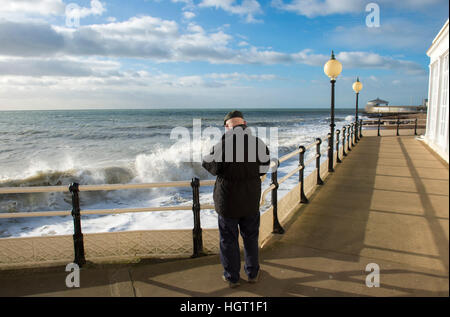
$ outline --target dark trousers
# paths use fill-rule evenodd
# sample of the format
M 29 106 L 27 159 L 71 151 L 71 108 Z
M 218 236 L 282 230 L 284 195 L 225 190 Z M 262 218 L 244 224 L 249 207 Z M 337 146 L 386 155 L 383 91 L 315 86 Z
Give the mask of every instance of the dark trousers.
M 239 218 L 226 218 L 219 215 L 218 219 L 220 238 L 220 256 L 221 262 L 224 268 L 224 275 L 230 282 L 237 282 L 240 278 L 240 252 L 238 239 L 239 235 L 239 229 L 242 236 L 244 244 L 244 253 L 245 261 L 244 270 L 249 278 L 255 278 L 259 270 L 259 260 L 258 256 L 259 248 L 258 243 L 260 220 L 260 214 L 258 211 L 255 215 Z

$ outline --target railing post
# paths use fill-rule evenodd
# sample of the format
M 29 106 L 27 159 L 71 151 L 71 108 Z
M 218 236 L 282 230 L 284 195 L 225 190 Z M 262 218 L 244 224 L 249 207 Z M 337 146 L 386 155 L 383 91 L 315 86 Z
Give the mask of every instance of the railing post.
M 323 141 L 319 138 L 317 138 L 316 141 L 317 142 L 316 149 L 316 160 L 317 178 L 317 185 L 323 185 L 323 182 L 320 176 L 320 159 L 321 155 L 320 150 L 320 146 L 322 142 Z
M 86 263 L 84 251 L 84 245 L 83 236 L 81 228 L 81 216 L 80 212 L 79 189 L 79 183 L 73 183 L 69 186 L 69 190 L 72 195 L 72 207 L 73 207 L 71 215 L 72 215 L 74 224 L 74 232 L 73 236 L 74 246 L 74 262 L 80 267 Z
M 347 153 L 345 151 L 345 146 L 346 142 L 345 144 L 346 136 L 346 128 L 345 125 L 342 129 L 343 131 L 343 135 L 342 139 L 343 143 L 342 144 L 343 152 L 343 156 L 347 156 Z
M 355 125 L 353 122 L 351 125 L 351 147 L 353 148 L 355 145 L 354 141 L 355 135 Z
M 204 254 L 203 250 L 202 231 L 200 221 L 200 199 L 199 194 L 200 182 L 198 178 L 194 177 L 191 182 L 191 184 L 193 195 L 193 204 L 192 208 L 194 220 L 193 237 L 193 258 L 198 257 Z
M 333 142 L 334 138 L 331 133 L 328 133 L 327 136 L 328 151 L 327 152 L 329 162 L 328 167 L 328 172 L 334 172 L 334 150 L 334 146 Z
M 381 120 L 381 116 L 379 116 L 378 119 L 377 136 L 380 136 L 380 130 Z
M 414 135 L 417 135 L 417 128 L 418 122 L 418 118 L 415 118 L 415 122 Z
M 300 149 L 299 156 L 299 166 L 303 167 L 302 168 L 299 172 L 300 193 L 300 202 L 305 204 L 309 202 L 305 194 L 304 189 L 304 168 L 305 170 L 304 159 L 306 150 L 304 146 L 299 146 L 299 151 Z
M 397 128 L 396 135 L 399 136 L 399 130 L 400 120 L 398 115 L 397 118 Z
M 359 135 L 360 139 L 363 137 L 362 132 L 363 125 L 363 121 L 361 118 L 360 123 L 360 128 Z
M 349 152 L 351 151 L 350 144 L 351 144 L 350 139 L 351 134 L 350 131 L 351 128 L 349 124 L 348 126 L 347 131 L 347 151 Z
M 340 130 L 337 130 L 336 133 L 337 137 L 336 135 L 336 151 L 337 155 L 336 162 L 338 163 L 342 163 L 341 159 L 339 157 L 339 150 L 340 134 Z
M 272 191 L 271 196 L 273 212 L 273 229 L 272 233 L 275 234 L 283 234 L 285 231 L 279 222 L 278 217 L 278 208 L 277 210 L 278 204 L 277 191 L 279 186 L 277 178 L 277 170 L 280 164 L 278 160 L 276 160 L 277 165 L 275 169 L 271 172 L 272 184 L 270 185 L 275 185 L 275 187 Z

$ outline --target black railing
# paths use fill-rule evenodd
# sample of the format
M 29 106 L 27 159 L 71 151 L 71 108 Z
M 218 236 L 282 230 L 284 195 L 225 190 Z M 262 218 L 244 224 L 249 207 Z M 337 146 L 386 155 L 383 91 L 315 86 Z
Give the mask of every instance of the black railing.
M 306 204 L 310 202 L 305 193 L 305 188 L 304 184 L 305 180 L 305 170 L 306 166 L 315 161 L 316 185 L 323 185 L 324 183 L 321 176 L 321 158 L 324 152 L 330 154 L 329 150 L 331 145 L 331 135 L 328 133 L 327 138 L 329 142 L 328 147 L 325 151 L 321 151 L 322 138 L 316 138 L 316 141 L 306 146 L 300 145 L 299 149 L 284 156 L 275 162 L 277 167 L 283 162 L 299 153 L 299 162 L 298 167 L 282 178 L 282 180 L 278 181 L 278 174 L 276 170 L 271 172 L 272 179 L 271 186 L 266 190 L 271 190 L 272 193 L 271 202 L 273 209 L 273 229 L 272 233 L 284 233 L 284 230 L 281 226 L 278 216 L 278 196 L 277 192 L 280 184 L 293 175 L 298 171 L 299 175 L 300 195 L 299 199 L 300 203 Z M 339 149 L 340 149 L 339 143 L 342 142 L 343 156 L 347 156 L 345 149 L 345 142 L 346 138 L 349 152 L 354 145 L 355 144 L 350 145 L 350 140 L 356 138 L 358 133 L 355 129 L 351 129 L 352 124 L 350 124 L 336 131 L 336 151 L 331 154 L 337 153 L 337 158 L 336 163 L 342 163 L 342 159 L 339 158 L 340 153 Z M 314 156 L 309 159 L 309 161 L 305 162 L 306 151 L 314 147 L 316 149 Z M 263 199 L 264 201 L 265 192 L 263 194 Z M 346 136 L 346 130 L 348 133 Z
M 382 118 L 381 116 L 376 119 L 369 119 L 362 121 L 361 119 L 360 128 L 360 137 L 362 137 L 362 130 L 363 126 L 367 129 L 376 129 L 377 133 L 377 136 L 381 136 L 381 130 L 395 130 L 395 136 L 401 136 L 401 130 L 409 129 L 414 131 L 414 135 L 418 135 L 418 129 L 426 129 L 426 119 L 416 118 L 401 118 L 399 115 L 395 118 Z M 425 123 L 419 124 L 419 121 L 425 121 Z

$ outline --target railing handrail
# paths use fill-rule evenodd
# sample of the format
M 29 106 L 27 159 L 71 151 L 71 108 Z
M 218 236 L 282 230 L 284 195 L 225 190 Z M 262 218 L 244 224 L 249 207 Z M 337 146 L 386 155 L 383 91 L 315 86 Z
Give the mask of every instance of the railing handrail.
M 424 124 L 426 128 L 427 118 L 400 118 L 400 114 L 395 117 L 389 118 L 383 118 L 380 116 L 377 118 L 361 120 L 361 130 L 363 126 L 370 128 L 377 128 L 377 136 L 382 136 L 380 131 L 382 128 L 392 129 L 392 128 L 396 129 L 396 135 L 400 137 L 400 127 L 408 129 L 414 129 L 414 135 L 418 135 L 418 129 L 423 129 Z M 426 121 L 423 124 L 422 121 Z M 418 122 L 421 121 L 421 123 Z
M 112 190 L 135 189 L 147 189 L 152 188 L 175 187 L 190 187 L 190 181 L 172 181 L 170 182 L 140 183 L 120 184 L 109 184 L 87 185 L 79 185 L 79 191 L 102 191 L 106 190 L 110 191 Z M 59 192 L 68 192 L 68 186 L 36 186 L 34 187 L 0 187 L 0 194 L 34 193 Z M 208 181 L 202 181 L 203 185 L 206 186 Z
M 417 121 L 421 120 L 423 121 L 427 121 L 427 119 L 425 118 L 392 118 L 388 118 L 378 117 L 380 118 L 366 119 L 362 119 L 363 123 L 366 122 L 377 122 L 381 119 L 383 121 L 396 121 L 399 119 L 403 121 L 410 121 L 415 122 L 417 119 Z

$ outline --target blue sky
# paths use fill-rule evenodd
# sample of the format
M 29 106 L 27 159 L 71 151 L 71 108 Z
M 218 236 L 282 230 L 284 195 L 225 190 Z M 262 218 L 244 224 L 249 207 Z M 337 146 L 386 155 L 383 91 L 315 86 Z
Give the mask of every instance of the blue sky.
M 448 0 L 365 1 L 361 0 L 145 0 L 126 1 L 0 0 L 0 109 L 181 108 L 186 107 L 211 108 L 290 107 L 329 108 L 330 82 L 322 70 L 333 49 L 344 70 L 337 80 L 336 103 L 340 109 L 354 106 L 353 82 L 358 75 L 365 86 L 359 97 L 362 104 L 378 96 L 395 104 L 418 104 L 428 94 L 428 59 L 426 52 L 435 36 L 448 18 Z M 380 27 L 368 27 L 366 5 L 374 2 L 380 9 Z

